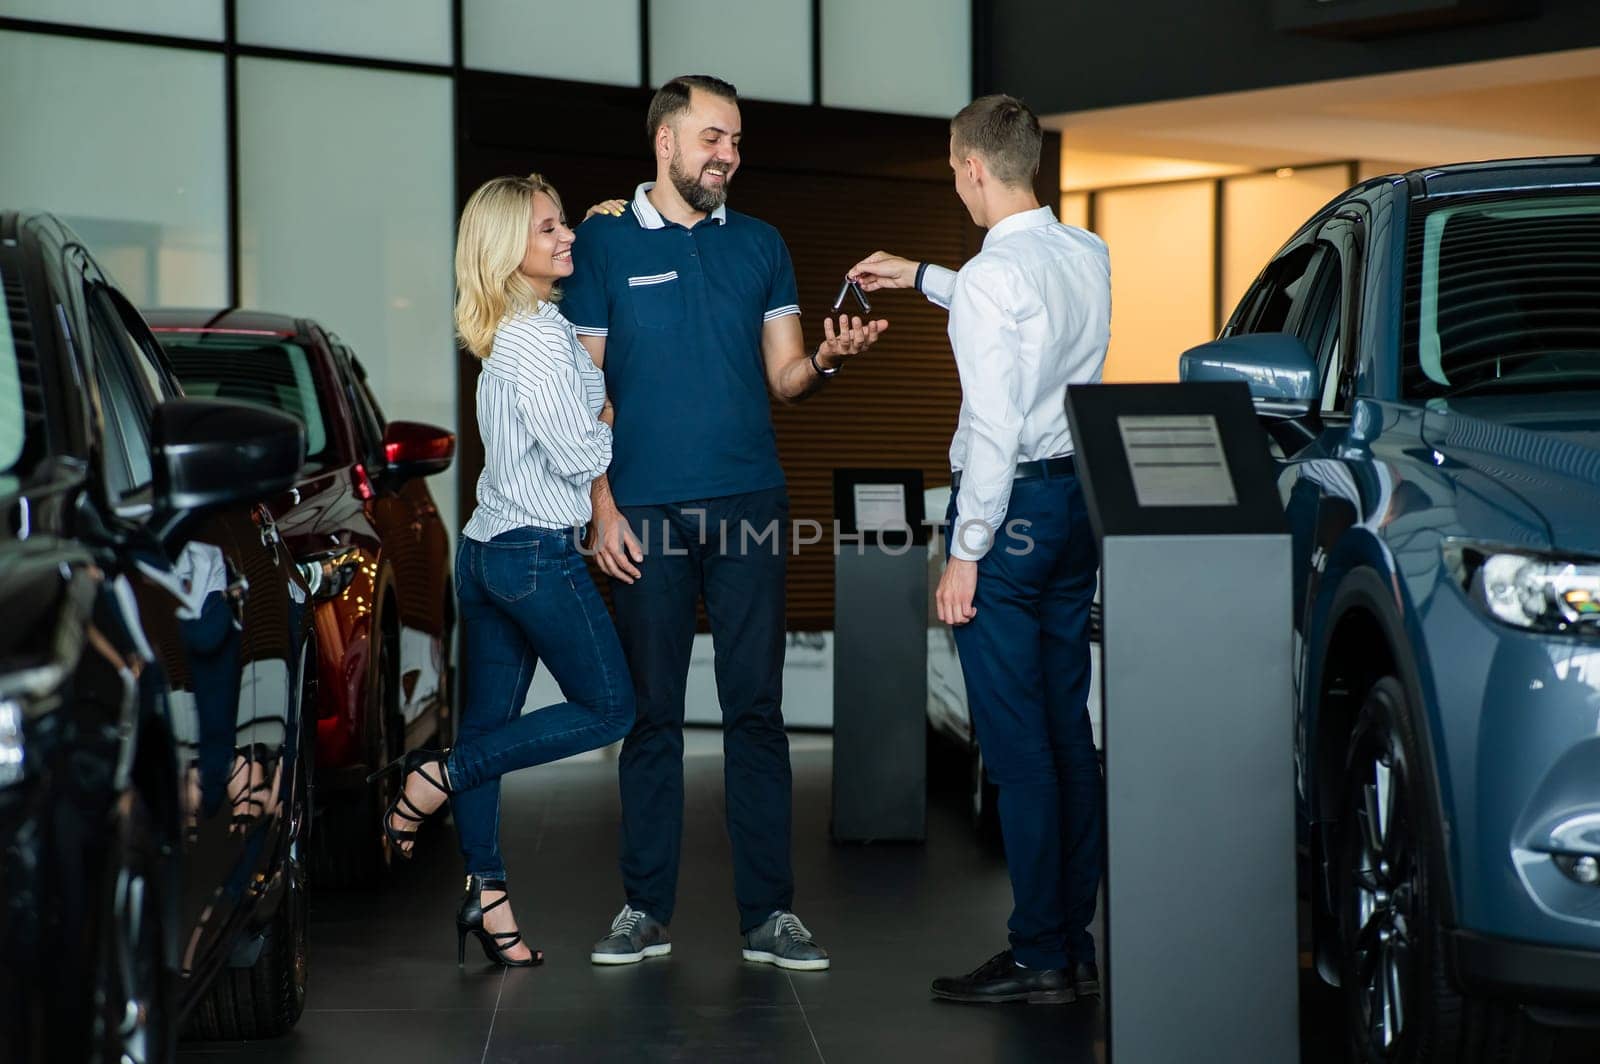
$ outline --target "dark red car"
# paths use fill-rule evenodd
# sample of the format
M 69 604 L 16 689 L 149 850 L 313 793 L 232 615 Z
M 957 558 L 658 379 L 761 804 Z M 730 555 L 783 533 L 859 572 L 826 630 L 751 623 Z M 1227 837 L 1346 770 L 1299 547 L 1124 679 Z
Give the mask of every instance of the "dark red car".
M 375 768 L 417 745 L 447 745 L 452 734 L 451 659 L 454 617 L 449 538 L 424 478 L 447 469 L 456 450 L 454 433 L 428 424 L 386 420 L 355 355 L 316 321 L 257 311 L 156 309 L 145 313 L 187 395 L 248 401 L 290 414 L 307 426 L 307 459 L 295 488 L 270 504 L 278 529 L 297 561 L 309 564 L 316 577 L 314 622 L 320 659 L 315 778 L 318 824 L 312 835 L 312 875 L 319 886 L 371 883 L 391 858 L 379 827 L 380 813 L 392 796 L 393 777 L 369 786 L 364 777 Z

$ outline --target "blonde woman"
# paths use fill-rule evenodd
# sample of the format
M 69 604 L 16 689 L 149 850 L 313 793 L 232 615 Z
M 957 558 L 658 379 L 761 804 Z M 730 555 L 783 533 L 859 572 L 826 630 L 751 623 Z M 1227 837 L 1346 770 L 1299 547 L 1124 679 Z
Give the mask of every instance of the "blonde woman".
M 555 189 L 536 175 L 492 179 L 473 193 L 461 216 L 456 257 L 456 326 L 466 348 L 482 361 L 475 406 L 486 458 L 477 486 L 477 505 L 460 538 L 455 571 L 464 637 L 459 642 L 466 694 L 455 746 L 448 754 L 415 751 L 389 769 L 404 771 L 402 791 L 382 825 L 397 850 L 409 858 L 417 825 L 451 802 L 468 875 L 466 893 L 457 917 L 459 962 L 469 935 L 476 937 L 490 961 L 509 967 L 539 964 L 544 955 L 522 941 L 512 914 L 498 841 L 500 776 L 615 742 L 626 736 L 634 720 L 634 692 L 616 632 L 578 551 L 574 529 L 590 522 L 590 484 L 610 463 L 613 444 L 602 376 L 557 308 L 557 283 L 571 274 L 574 240 Z M 531 714 L 520 714 L 536 665 L 542 661 L 568 699 Z

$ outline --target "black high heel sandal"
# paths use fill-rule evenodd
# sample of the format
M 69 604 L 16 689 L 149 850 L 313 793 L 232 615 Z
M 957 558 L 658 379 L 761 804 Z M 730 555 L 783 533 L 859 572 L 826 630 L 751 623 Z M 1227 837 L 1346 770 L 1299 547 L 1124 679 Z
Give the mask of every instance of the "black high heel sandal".
M 530 967 L 542 964 L 544 957 L 543 951 L 530 947 L 530 958 L 518 960 L 508 957 L 505 952 L 523 940 L 520 931 L 490 932 L 484 926 L 484 914 L 508 902 L 505 880 L 486 880 L 476 875 L 468 875 L 466 883 L 466 893 L 457 915 L 458 945 L 458 965 L 464 965 L 466 940 L 469 934 L 476 936 L 489 962 L 507 967 Z M 502 897 L 486 906 L 482 905 L 482 894 L 485 889 L 502 892 Z
M 431 813 L 422 812 L 405 794 L 405 782 L 414 771 L 436 790 L 448 797 L 451 793 L 447 785 L 446 753 L 427 750 L 413 750 L 386 765 L 367 777 L 368 785 L 398 770 L 401 776 L 399 791 L 382 816 L 381 827 L 391 846 L 392 851 L 408 861 L 413 858 L 418 829 L 396 829 L 391 822 L 396 817 L 413 824 L 421 825 L 444 810 L 444 802 Z M 424 769 L 431 764 L 439 766 L 442 778 L 435 778 Z M 410 850 L 404 847 L 404 843 L 412 843 Z

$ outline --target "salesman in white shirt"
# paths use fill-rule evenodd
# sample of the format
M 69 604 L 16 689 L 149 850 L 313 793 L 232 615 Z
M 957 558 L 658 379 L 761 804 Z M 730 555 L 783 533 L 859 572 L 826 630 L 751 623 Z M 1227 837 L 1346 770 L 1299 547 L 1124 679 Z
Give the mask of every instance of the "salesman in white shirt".
M 1034 113 L 1013 97 L 993 94 L 970 103 L 951 122 L 950 159 L 957 194 L 986 235 L 981 252 L 957 272 L 878 251 L 850 271 L 866 291 L 914 286 L 949 313 L 949 333 L 964 393 L 950 455 L 949 561 L 937 592 L 939 614 L 954 630 L 971 712 L 987 770 L 995 786 L 1015 905 L 1009 925 L 1011 947 L 964 976 L 936 979 L 931 989 L 936 997 L 973 1002 L 1067 1003 L 1100 990 L 1090 925 L 1096 902 L 1103 853 L 1103 787 L 1086 707 L 1090 669 L 1088 618 L 1096 584 L 1097 550 L 1074 464 L 1064 402 L 1067 385 L 1099 381 L 1109 340 L 1110 292 L 1108 251 L 1098 236 L 1060 223 L 1033 193 L 1043 135 Z

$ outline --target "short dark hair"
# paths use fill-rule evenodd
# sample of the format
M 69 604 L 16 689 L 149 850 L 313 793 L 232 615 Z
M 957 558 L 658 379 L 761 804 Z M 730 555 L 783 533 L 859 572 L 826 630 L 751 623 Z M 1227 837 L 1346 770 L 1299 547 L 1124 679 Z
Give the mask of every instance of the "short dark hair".
M 951 133 L 958 156 L 965 150 L 983 157 L 990 174 L 1006 185 L 1031 185 L 1038 172 L 1043 135 L 1036 115 L 1019 99 L 1005 94 L 994 94 L 978 98 L 961 110 L 951 121 Z
M 692 90 L 698 89 L 734 103 L 738 102 L 737 90 L 731 83 L 710 75 L 683 75 L 671 79 L 659 88 L 652 99 L 647 116 L 647 137 L 653 142 L 657 131 L 661 125 L 677 117 L 689 108 Z

